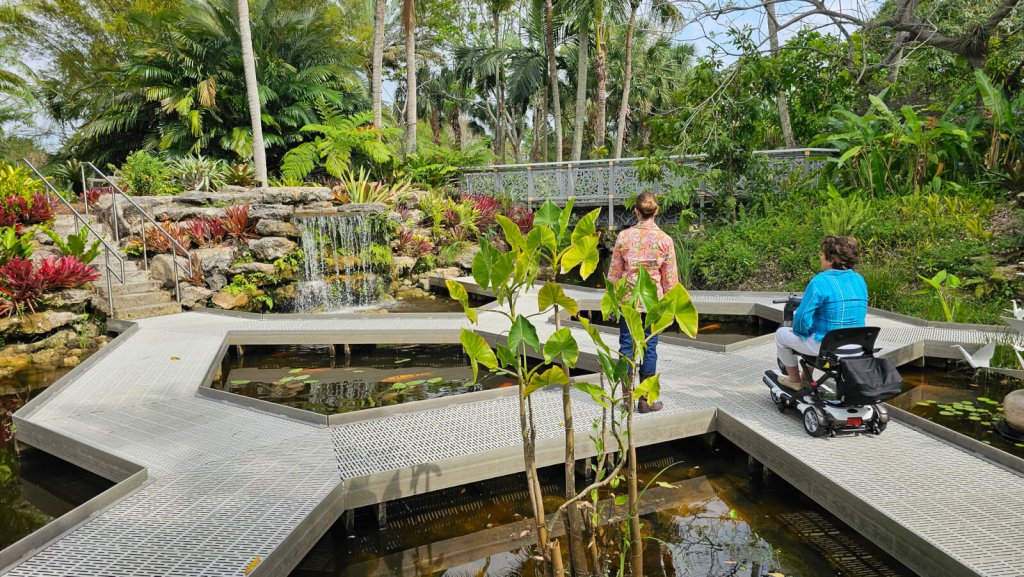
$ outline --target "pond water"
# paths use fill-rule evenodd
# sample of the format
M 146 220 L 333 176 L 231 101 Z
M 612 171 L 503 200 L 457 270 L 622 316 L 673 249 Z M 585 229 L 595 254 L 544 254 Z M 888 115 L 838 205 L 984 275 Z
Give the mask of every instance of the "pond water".
M 754 317 L 743 315 L 700 315 L 696 341 L 722 345 L 733 344 L 761 336 L 774 333 L 778 328 L 778 324 L 759 317 Z M 580 313 L 588 315 L 595 324 L 618 328 L 618 322 L 604 319 L 600 311 L 586 311 Z M 671 335 L 683 335 L 682 331 L 675 324 L 662 334 Z
M 1005 440 L 995 429 L 995 425 L 1002 417 L 1002 401 L 1009 392 L 1024 387 L 1024 382 L 994 373 L 976 372 L 962 364 L 937 360 L 930 360 L 924 368 L 905 366 L 898 368 L 904 380 L 904 393 L 887 402 L 893 405 L 965 435 L 1020 457 L 1024 458 L 1024 444 Z
M 472 368 L 460 345 L 352 345 L 352 355 L 346 357 L 340 344 L 332 358 L 328 347 L 292 345 L 269 347 L 246 347 L 242 357 L 232 348 L 222 362 L 221 378 L 213 383 L 212 387 L 238 394 L 323 414 L 336 414 L 491 389 L 517 386 L 512 378 L 492 373 L 481 367 L 479 382 L 473 383 Z
M 645 540 L 645 574 L 654 577 L 783 575 L 787 577 L 871 576 L 910 577 L 913 573 L 809 499 L 777 479 L 767 486 L 749 478 L 746 454 L 721 439 L 714 454 L 696 439 L 640 449 L 642 483 L 654 479 L 668 485 L 655 485 L 640 499 Z M 537 576 L 539 571 L 529 549 L 532 538 L 525 531 L 524 520 L 530 515 L 524 479 L 520 476 L 510 476 L 388 503 L 386 525 L 379 529 L 376 513 L 368 509 L 358 511 L 350 534 L 341 521 L 335 524 L 291 574 L 295 577 L 342 575 L 350 577 L 393 576 Z M 548 513 L 561 503 L 560 466 L 541 470 Z M 605 549 L 609 575 L 614 575 L 618 565 L 618 527 L 612 523 L 601 530 L 610 543 Z M 604 494 L 605 507 L 615 508 Z

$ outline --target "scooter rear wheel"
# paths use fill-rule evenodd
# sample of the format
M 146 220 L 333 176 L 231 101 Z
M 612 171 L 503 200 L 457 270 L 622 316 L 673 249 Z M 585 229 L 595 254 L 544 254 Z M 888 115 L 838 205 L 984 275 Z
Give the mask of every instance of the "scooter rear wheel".
M 813 406 L 809 406 L 803 412 L 803 425 L 807 433 L 813 437 L 821 437 L 827 434 L 828 430 L 826 417 L 824 413 L 820 408 Z

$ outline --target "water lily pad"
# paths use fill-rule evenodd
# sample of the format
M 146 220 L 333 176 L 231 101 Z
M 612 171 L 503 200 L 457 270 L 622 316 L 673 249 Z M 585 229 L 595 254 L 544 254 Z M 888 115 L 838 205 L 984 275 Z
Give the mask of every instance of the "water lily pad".
M 310 378 L 310 375 L 306 374 L 304 375 L 299 375 L 294 377 L 293 379 L 296 380 L 304 380 Z
M 313 379 L 310 379 L 305 382 L 308 384 L 319 384 L 321 381 Z
M 964 414 L 964 412 L 959 410 L 955 410 L 954 409 L 953 414 L 959 416 Z
M 406 389 L 409 385 L 409 383 L 401 382 L 397 382 L 399 383 L 394 383 L 391 388 L 395 390 L 402 390 Z
M 234 380 L 230 381 L 230 384 L 239 385 L 245 385 L 250 383 L 252 381 L 246 380 Z
M 984 426 L 991 426 L 992 423 L 989 421 L 982 421 L 980 424 Z
M 289 374 L 296 374 L 301 372 L 305 369 L 300 368 L 296 368 L 289 371 Z
M 944 404 L 937 404 L 938 408 L 949 411 L 953 409 L 952 408 L 950 405 Z
M 950 411 L 946 411 L 944 410 L 939 412 L 939 415 L 944 416 L 954 416 L 955 413 Z
M 976 415 L 972 415 L 968 417 L 969 420 L 974 421 L 981 421 L 981 417 L 975 416 Z
M 430 379 L 429 379 L 425 382 L 432 384 L 443 382 L 445 380 L 441 377 L 435 377 Z
M 412 380 L 414 381 L 410 381 L 406 384 L 409 386 L 415 386 L 420 385 L 426 382 L 427 381 L 421 380 Z
M 409 362 L 413 359 L 409 358 L 405 358 L 401 359 L 397 359 L 394 363 L 395 364 L 400 364 Z
M 965 400 L 960 402 L 964 405 L 973 405 L 973 402 L 968 400 Z
M 280 384 L 284 384 L 296 380 L 296 378 L 294 377 L 285 377 L 276 382 Z
M 990 399 L 986 397 L 979 397 L 976 399 L 980 402 L 987 402 L 985 403 L 991 402 L 991 399 Z

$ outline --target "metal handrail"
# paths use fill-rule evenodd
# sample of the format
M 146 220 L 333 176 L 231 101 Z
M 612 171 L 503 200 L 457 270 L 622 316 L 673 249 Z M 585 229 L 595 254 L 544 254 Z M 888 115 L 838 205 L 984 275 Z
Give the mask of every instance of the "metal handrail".
M 154 225 L 155 230 L 168 239 L 172 246 L 172 270 L 174 278 L 176 302 L 181 302 L 181 298 L 178 273 L 179 267 L 189 278 L 193 276 L 192 254 L 172 236 L 151 216 L 117 185 L 118 184 L 104 173 L 91 162 L 87 161 L 82 163 L 83 169 L 87 165 L 97 174 L 111 186 L 115 193 L 111 194 L 113 226 L 115 241 L 119 241 L 120 230 L 117 221 L 117 195 L 119 194 L 138 211 L 142 218 L 140 225 L 140 234 L 143 246 L 144 269 L 148 271 L 148 250 L 146 236 L 146 226 L 147 222 Z M 185 265 L 182 265 L 177 257 L 179 251 L 185 259 Z M 129 233 L 131 228 L 129 223 Z
M 125 283 L 124 259 L 114 247 L 110 246 L 102 236 L 89 224 L 88 220 L 79 213 L 34 166 L 28 160 L 23 158 L 22 162 L 43 182 L 47 190 L 61 202 L 72 214 L 75 218 L 74 222 L 76 235 L 81 229 L 79 223 L 85 226 L 88 231 L 97 238 L 104 248 L 104 267 L 107 272 L 106 279 L 108 301 L 111 317 L 114 313 L 113 293 L 111 279 L 112 275 L 121 285 Z M 111 254 L 120 266 L 120 276 L 117 270 L 111 266 L 110 260 Z
M 468 167 L 461 169 L 463 173 L 479 172 L 512 171 L 547 169 L 613 165 L 617 166 L 631 165 L 645 157 L 628 157 L 616 159 L 603 159 L 572 161 L 527 163 L 496 165 Z M 836 156 L 840 150 L 829 148 L 799 148 L 797 149 L 777 149 L 752 151 L 753 155 L 773 157 Z M 670 155 L 668 159 L 696 162 L 706 159 L 706 155 L 701 154 L 697 155 Z

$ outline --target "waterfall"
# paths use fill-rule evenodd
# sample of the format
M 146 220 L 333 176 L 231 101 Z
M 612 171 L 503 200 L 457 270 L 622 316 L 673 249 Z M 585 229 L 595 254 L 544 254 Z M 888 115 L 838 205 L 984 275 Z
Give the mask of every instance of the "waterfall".
M 375 240 L 380 241 L 379 229 L 372 215 L 357 214 L 353 215 L 318 215 L 295 219 L 301 230 L 301 246 L 305 256 L 303 275 L 297 286 L 296 303 L 296 312 L 308 312 L 331 311 L 374 304 L 388 284 L 387 279 L 381 277 L 379 266 L 375 268 L 371 258 L 371 248 Z

